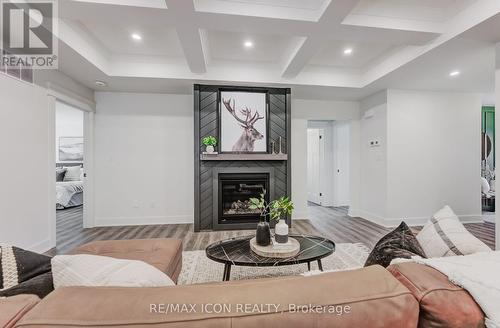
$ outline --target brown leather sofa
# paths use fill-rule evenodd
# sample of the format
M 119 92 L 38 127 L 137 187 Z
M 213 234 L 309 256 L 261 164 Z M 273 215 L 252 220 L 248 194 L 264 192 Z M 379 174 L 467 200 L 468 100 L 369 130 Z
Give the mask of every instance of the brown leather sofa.
M 75 254 L 87 254 L 105 256 L 121 259 L 140 260 L 152 265 L 161 271 L 165 273 L 176 283 L 182 267 L 182 241 L 178 239 L 138 239 L 134 240 L 95 241 L 76 248 L 72 253 Z
M 155 288 L 98 288 L 78 287 L 58 289 L 34 306 L 36 299 L 0 299 L 0 312 L 9 307 L 13 319 L 5 319 L 0 314 L 0 323 L 9 320 L 10 327 L 42 328 L 49 327 L 200 327 L 288 327 L 402 327 L 482 327 L 482 313 L 466 292 L 451 284 L 438 272 L 429 271 L 423 266 L 402 264 L 385 269 L 378 265 L 358 270 L 330 273 L 309 277 L 289 277 Z M 145 261 L 164 271 L 176 280 L 180 271 L 182 247 L 180 240 L 143 240 L 139 241 L 97 242 L 81 247 L 74 253 L 97 254 Z M 458 300 L 465 304 L 454 314 L 454 307 L 444 309 L 444 317 L 438 302 L 446 307 Z M 422 276 L 417 273 L 424 272 Z
M 481 309 L 467 291 L 449 281 L 447 277 L 438 271 L 428 266 L 422 265 L 415 263 L 404 263 L 393 265 L 388 267 L 388 271 L 410 290 L 419 303 L 420 310 L 419 317 L 419 327 L 424 328 L 444 327 L 449 328 L 469 328 L 484 327 L 484 314 Z

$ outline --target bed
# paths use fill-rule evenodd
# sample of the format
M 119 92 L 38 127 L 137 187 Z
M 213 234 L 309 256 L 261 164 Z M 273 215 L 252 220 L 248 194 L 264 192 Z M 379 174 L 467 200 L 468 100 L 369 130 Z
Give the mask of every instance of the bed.
M 83 205 L 83 200 L 84 184 L 82 180 L 82 177 L 74 179 L 70 181 L 66 181 L 65 177 L 67 167 L 58 167 L 56 170 L 56 210 L 64 209 Z M 79 166 L 77 170 L 81 170 Z
M 56 182 L 56 209 L 63 209 L 83 205 L 83 181 L 70 181 L 68 182 Z

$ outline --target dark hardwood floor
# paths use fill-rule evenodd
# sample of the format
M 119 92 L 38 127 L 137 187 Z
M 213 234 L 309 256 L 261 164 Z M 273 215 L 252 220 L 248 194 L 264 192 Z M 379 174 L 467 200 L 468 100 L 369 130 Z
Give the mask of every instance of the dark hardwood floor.
M 82 206 L 57 212 L 57 247 L 48 253 L 50 255 L 65 254 L 80 245 L 96 240 L 138 239 L 145 238 L 181 238 L 184 242 L 184 250 L 203 250 L 210 244 L 216 241 L 232 237 L 253 234 L 254 230 L 205 232 L 194 233 L 192 224 L 102 227 L 87 229 L 82 229 Z M 311 234 L 324 236 L 338 243 L 362 243 L 371 248 L 385 234 L 392 229 L 385 228 L 366 220 L 347 216 L 347 208 L 330 208 L 311 205 L 309 209 L 309 220 L 294 220 L 290 233 L 305 234 Z M 468 230 L 488 245 L 494 249 L 495 224 L 486 222 L 482 223 L 466 224 Z

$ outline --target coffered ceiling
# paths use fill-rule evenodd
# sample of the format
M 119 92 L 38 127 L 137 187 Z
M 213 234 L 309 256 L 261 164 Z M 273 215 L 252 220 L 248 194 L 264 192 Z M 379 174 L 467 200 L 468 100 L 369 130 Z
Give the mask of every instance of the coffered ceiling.
M 147 85 L 155 92 L 169 91 L 169 86 L 183 86 L 195 82 L 281 85 L 302 88 L 299 92 L 307 93 L 317 87 L 329 95 L 351 95 L 355 98 L 397 81 L 401 87 L 402 71 L 413 71 L 416 78 L 425 71 L 424 63 L 437 78 L 454 90 L 460 87 L 449 82 L 448 70 L 458 69 L 474 71 L 469 82 L 464 84 L 469 88 L 490 89 L 491 75 L 483 77 L 477 74 L 491 68 L 493 75 L 494 61 L 489 63 L 494 43 L 500 41 L 499 34 L 485 40 L 484 33 L 470 33 L 485 23 L 499 31 L 500 1 L 494 0 L 188 0 L 62 0 L 59 9 L 60 68 L 67 74 L 96 90 L 95 79 L 106 80 L 109 90 L 124 91 L 139 90 Z M 488 56 L 488 63 L 472 61 L 467 54 Z M 461 68 L 460 57 L 467 57 L 463 64 L 473 66 Z M 477 48 L 470 49 L 471 38 Z M 449 62 L 458 62 L 452 68 Z

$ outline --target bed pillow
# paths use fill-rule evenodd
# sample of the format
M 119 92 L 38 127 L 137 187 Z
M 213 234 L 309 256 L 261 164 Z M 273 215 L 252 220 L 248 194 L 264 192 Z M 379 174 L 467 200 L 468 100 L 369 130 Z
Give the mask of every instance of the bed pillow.
M 72 167 L 64 167 L 66 170 L 65 177 L 64 175 L 64 180 L 65 182 L 76 181 L 81 181 L 80 178 L 80 171 L 81 167 L 79 166 L 74 166 Z
M 52 258 L 52 269 L 55 288 L 75 286 L 110 287 L 155 287 L 172 286 L 176 284 L 164 273 L 151 265 L 141 261 L 135 260 L 127 260 L 95 255 L 82 254 L 80 255 L 60 255 Z
M 21 294 L 33 294 L 42 298 L 49 294 L 53 289 L 51 270 L 51 258 L 43 255 L 12 246 L 4 245 L 0 245 L 0 297 L 9 296 L 13 296 Z
M 418 233 L 416 237 L 428 258 L 473 254 L 478 252 L 491 251 L 489 247 L 469 232 L 459 220 L 457 216 L 449 206 L 445 206 L 435 214 L 426 224 L 422 230 Z
M 57 168 L 56 169 L 56 182 L 59 182 L 64 181 L 64 177 L 67 169 L 59 167 Z
M 392 260 L 398 258 L 403 258 L 408 259 L 415 256 L 425 257 L 425 253 L 411 230 L 404 221 L 398 227 L 379 240 L 370 254 L 364 266 L 379 265 L 385 267 L 389 266 Z
M 482 192 L 483 194 L 487 194 L 489 193 L 491 189 L 490 190 L 490 185 L 487 180 L 483 177 L 481 177 L 481 186 Z

